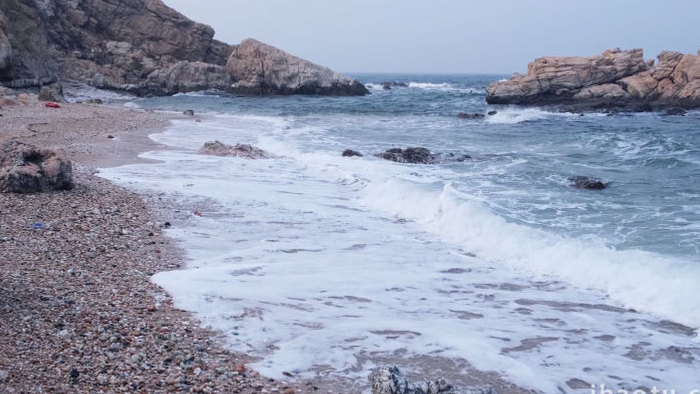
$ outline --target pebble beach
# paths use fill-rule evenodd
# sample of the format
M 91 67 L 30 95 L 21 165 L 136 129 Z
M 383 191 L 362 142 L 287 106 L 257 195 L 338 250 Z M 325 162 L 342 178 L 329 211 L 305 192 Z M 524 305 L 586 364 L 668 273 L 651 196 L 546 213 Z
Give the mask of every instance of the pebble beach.
M 164 128 L 176 115 L 92 104 L 61 104 L 60 108 L 48 108 L 30 96 L 22 100 L 5 100 L 0 111 L 0 142 L 17 140 L 43 147 L 63 150 L 73 162 L 75 186 L 72 190 L 38 194 L 0 194 L 0 392 L 10 393 L 31 392 L 225 392 L 242 393 L 265 392 L 314 392 L 320 389 L 312 382 L 291 383 L 266 379 L 247 367 L 248 356 L 230 353 L 217 339 L 217 334 L 202 328 L 190 314 L 174 308 L 169 295 L 149 280 L 154 273 L 180 268 L 185 263 L 178 246 L 162 234 L 165 223 L 161 213 L 168 210 L 157 197 L 137 195 L 95 175 L 97 168 L 138 162 L 137 153 L 160 149 L 147 135 Z

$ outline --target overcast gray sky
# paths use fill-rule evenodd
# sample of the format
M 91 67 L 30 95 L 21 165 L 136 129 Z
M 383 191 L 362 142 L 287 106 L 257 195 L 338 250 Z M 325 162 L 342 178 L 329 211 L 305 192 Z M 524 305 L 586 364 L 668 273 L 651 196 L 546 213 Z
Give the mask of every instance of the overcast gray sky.
M 218 39 L 235 44 L 247 37 L 252 37 L 313 61 L 343 72 L 394 72 L 501 73 L 524 72 L 528 62 L 537 57 L 548 55 L 595 55 L 608 48 L 644 48 L 646 58 L 654 58 L 663 49 L 694 53 L 700 48 L 700 0 L 354 0 L 164 0 L 167 4 L 193 19 L 211 25 L 216 30 Z

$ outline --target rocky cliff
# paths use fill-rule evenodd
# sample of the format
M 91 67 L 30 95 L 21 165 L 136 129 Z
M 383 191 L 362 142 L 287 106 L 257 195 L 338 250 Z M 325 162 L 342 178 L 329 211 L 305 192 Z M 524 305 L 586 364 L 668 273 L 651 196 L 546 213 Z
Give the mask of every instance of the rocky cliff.
M 141 95 L 164 95 L 196 90 L 211 89 L 231 90 L 232 77 L 225 67 L 235 47 L 214 39 L 214 31 L 211 27 L 194 22 L 168 7 L 160 0 L 0 0 L 0 81 L 4 86 L 17 88 L 39 86 L 61 80 L 76 80 L 99 88 L 126 91 Z
M 614 49 L 606 51 L 601 56 L 585 57 L 546 57 L 537 59 L 529 65 L 527 75 L 515 74 L 510 80 L 494 82 L 487 87 L 487 102 L 491 104 L 548 105 L 560 105 L 594 109 L 601 108 L 621 108 L 635 110 L 643 110 L 673 107 L 694 108 L 700 107 L 700 56 L 683 54 L 675 52 L 663 52 L 658 57 L 658 62 L 644 60 L 642 49 L 625 50 Z

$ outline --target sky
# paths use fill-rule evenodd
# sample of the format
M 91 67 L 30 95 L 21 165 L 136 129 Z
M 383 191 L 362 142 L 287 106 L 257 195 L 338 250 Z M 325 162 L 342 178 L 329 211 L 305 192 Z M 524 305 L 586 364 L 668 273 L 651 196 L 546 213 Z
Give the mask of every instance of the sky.
M 234 45 L 248 36 L 278 47 L 293 54 L 342 72 L 451 73 L 486 73 L 497 74 L 524 73 L 529 62 L 540 56 L 596 55 L 610 48 L 643 48 L 647 59 L 655 58 L 663 49 L 695 54 L 700 48 L 700 0 L 370 0 L 163 0 L 166 4 L 196 21 L 208 24 L 215 29 L 217 39 Z

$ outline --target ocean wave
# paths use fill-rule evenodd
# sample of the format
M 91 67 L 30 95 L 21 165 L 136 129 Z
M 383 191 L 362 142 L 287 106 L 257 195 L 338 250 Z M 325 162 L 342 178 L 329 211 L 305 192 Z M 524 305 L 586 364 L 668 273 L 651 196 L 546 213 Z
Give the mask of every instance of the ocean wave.
M 617 250 L 608 246 L 601 240 L 585 240 L 566 237 L 509 222 L 448 185 L 438 191 L 431 191 L 393 179 L 368 183 L 363 200 L 366 206 L 384 211 L 420 223 L 423 228 L 447 242 L 458 245 L 479 256 L 537 276 L 559 278 L 579 287 L 604 291 L 613 299 L 628 308 L 650 313 L 697 328 L 700 327 L 700 300 L 695 296 L 697 284 L 700 280 L 700 267 L 689 262 L 638 250 Z
M 549 112 L 541 109 L 533 108 L 506 108 L 504 109 L 499 109 L 496 114 L 487 117 L 486 123 L 497 124 L 514 124 L 523 122 L 540 120 L 552 117 L 568 117 L 570 118 L 579 117 L 579 114 L 567 113 L 561 113 Z
M 137 103 L 134 101 L 129 101 L 125 103 L 124 102 L 123 106 L 129 108 L 138 109 L 142 107 Z
M 206 90 L 204 91 L 189 92 L 183 93 L 178 93 L 173 95 L 173 97 L 210 97 L 214 98 L 221 97 L 221 95 L 216 91 Z

